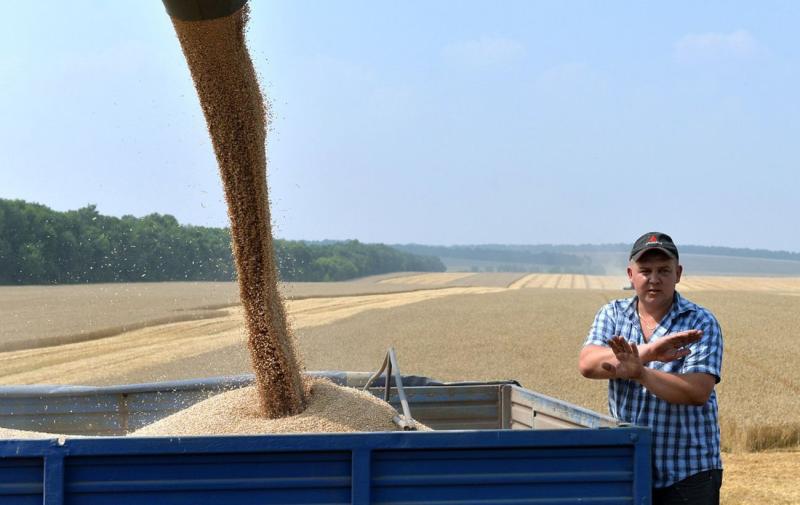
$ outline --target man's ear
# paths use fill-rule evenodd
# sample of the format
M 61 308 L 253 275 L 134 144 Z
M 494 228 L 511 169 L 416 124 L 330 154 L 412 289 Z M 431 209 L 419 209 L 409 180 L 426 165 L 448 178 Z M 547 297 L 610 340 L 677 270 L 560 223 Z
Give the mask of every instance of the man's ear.
M 629 264 L 627 268 L 627 273 L 629 280 L 631 280 L 632 282 L 633 276 L 633 271 L 630 264 Z
M 681 277 L 683 268 L 682 265 L 678 264 L 676 270 L 677 277 L 676 284 L 680 282 Z

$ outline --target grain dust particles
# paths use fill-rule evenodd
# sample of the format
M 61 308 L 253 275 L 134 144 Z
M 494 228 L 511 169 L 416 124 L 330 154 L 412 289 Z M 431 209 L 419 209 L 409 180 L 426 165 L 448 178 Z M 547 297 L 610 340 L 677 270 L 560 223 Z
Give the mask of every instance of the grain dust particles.
M 222 178 L 231 227 L 232 243 L 248 337 L 248 345 L 256 378 L 257 397 L 263 416 L 274 418 L 296 414 L 304 410 L 305 392 L 301 375 L 302 368 L 293 338 L 286 321 L 285 310 L 277 285 L 277 270 L 274 257 L 266 175 L 266 129 L 268 113 L 245 42 L 245 30 L 249 12 L 247 5 L 232 15 L 207 21 L 190 21 L 172 20 L 201 102 Z

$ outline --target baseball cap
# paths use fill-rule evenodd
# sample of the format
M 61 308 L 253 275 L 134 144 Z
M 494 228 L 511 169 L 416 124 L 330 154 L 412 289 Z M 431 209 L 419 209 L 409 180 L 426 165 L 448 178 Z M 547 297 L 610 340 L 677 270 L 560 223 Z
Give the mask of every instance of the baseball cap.
M 650 250 L 658 250 L 662 251 L 672 258 L 678 260 L 679 256 L 677 248 L 669 235 L 658 232 L 648 232 L 637 239 L 632 248 L 629 259 L 634 261 L 638 260 L 641 255 Z

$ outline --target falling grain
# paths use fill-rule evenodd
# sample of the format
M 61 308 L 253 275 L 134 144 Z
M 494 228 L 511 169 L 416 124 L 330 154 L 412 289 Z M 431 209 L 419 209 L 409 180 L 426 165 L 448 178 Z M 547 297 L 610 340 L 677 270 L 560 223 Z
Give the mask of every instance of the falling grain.
M 248 336 L 248 344 L 256 376 L 259 401 L 263 414 L 270 418 L 296 414 L 304 410 L 305 396 L 301 376 L 302 369 L 291 333 L 286 322 L 284 305 L 277 286 L 277 271 L 274 258 L 266 176 L 266 154 L 265 145 L 268 114 L 245 42 L 244 34 L 249 12 L 247 5 L 232 15 L 211 20 L 186 22 L 173 18 L 173 23 L 191 72 L 212 140 L 224 187 L 231 227 L 232 242 Z

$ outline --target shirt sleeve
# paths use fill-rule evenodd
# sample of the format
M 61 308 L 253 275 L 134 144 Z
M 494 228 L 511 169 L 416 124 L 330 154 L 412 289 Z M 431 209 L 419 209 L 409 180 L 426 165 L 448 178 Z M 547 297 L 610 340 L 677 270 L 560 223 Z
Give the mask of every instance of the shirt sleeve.
M 608 346 L 608 342 L 613 336 L 615 325 L 614 311 L 613 304 L 607 304 L 600 309 L 596 315 L 583 346 L 591 345 L 604 346 Z
M 714 376 L 718 384 L 721 379 L 721 372 L 723 348 L 723 340 L 720 326 L 716 319 L 711 315 L 707 313 L 707 318 L 699 325 L 704 334 L 701 340 L 689 346 L 691 352 L 685 359 L 680 373 L 707 373 Z

